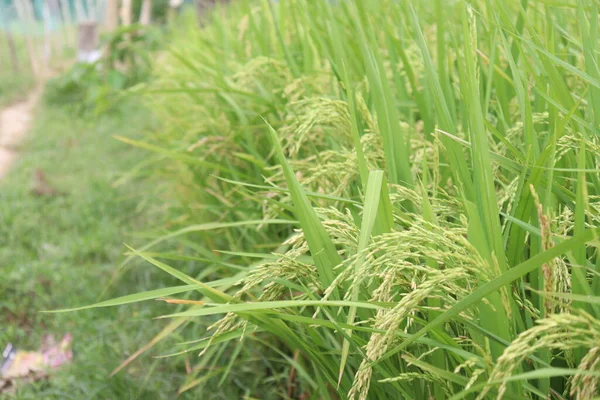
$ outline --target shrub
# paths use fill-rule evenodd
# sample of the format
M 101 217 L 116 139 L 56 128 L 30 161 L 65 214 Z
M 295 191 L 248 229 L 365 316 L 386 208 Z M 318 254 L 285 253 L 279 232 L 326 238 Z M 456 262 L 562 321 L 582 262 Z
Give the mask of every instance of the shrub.
M 66 73 L 52 79 L 47 83 L 44 94 L 44 99 L 49 103 L 57 105 L 70 105 L 80 112 L 92 110 L 106 110 L 115 106 L 115 101 L 123 90 L 145 81 L 150 76 L 151 68 L 150 52 L 157 50 L 160 42 L 160 34 L 157 28 L 147 27 L 139 25 L 125 26 L 105 35 L 102 39 L 102 56 L 95 63 L 77 63 Z

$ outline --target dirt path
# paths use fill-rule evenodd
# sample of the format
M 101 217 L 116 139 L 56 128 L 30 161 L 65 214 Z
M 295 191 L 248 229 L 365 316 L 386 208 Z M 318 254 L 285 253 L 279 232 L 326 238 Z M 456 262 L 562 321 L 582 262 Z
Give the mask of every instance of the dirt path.
M 5 176 L 16 159 L 18 154 L 17 147 L 21 143 L 30 127 L 33 117 L 33 110 L 40 96 L 40 90 L 34 90 L 27 99 L 4 108 L 0 110 L 0 180 Z

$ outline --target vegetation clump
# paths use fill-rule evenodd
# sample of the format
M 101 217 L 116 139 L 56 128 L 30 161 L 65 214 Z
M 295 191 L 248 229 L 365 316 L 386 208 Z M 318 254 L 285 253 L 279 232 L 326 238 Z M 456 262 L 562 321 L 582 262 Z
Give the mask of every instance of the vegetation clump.
M 203 353 L 182 391 L 201 388 L 213 376 L 224 379 L 243 363 L 249 347 L 269 349 L 274 359 L 266 395 L 238 388 L 246 395 L 265 398 L 379 399 L 592 398 L 598 394 L 600 257 L 598 253 L 600 190 L 598 130 L 600 114 L 600 70 L 598 66 L 598 8 L 594 1 L 562 2 L 482 1 L 289 1 L 279 2 L 238 1 L 217 10 L 200 30 L 190 21 L 179 24 L 149 83 L 137 88 L 161 122 L 142 140 L 122 139 L 153 152 L 142 170 L 152 173 L 172 208 L 169 232 L 134 253 L 184 283 L 173 294 L 185 292 L 170 323 L 155 341 L 185 325 L 221 315 L 204 334 L 173 353 Z M 111 305 L 166 296 L 157 290 L 115 300 Z M 182 259 L 196 261 L 186 274 L 178 266 Z M 149 252 L 160 241 L 172 249 L 164 253 Z

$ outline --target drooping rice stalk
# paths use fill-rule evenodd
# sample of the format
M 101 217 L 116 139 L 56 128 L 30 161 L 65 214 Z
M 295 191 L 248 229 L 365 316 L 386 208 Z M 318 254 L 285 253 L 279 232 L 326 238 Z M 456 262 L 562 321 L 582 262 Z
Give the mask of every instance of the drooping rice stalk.
M 174 32 L 172 48 L 160 58 L 154 83 L 139 89 L 164 123 L 140 145 L 157 152 L 150 171 L 181 204 L 171 224 L 183 229 L 163 238 L 182 254 L 205 257 L 194 264 L 196 274 L 209 267 L 216 271 L 201 282 L 155 259 L 161 256 L 137 253 L 189 286 L 172 289 L 207 303 L 169 316 L 192 322 L 214 315 L 223 316 L 199 342 L 187 346 L 217 367 L 224 352 L 240 355 L 240 343 L 276 349 L 278 376 L 288 398 L 412 399 L 477 398 L 593 398 L 597 393 L 600 323 L 598 233 L 600 205 L 598 102 L 597 5 L 592 1 L 413 1 L 341 2 L 297 0 L 266 2 L 239 1 L 217 11 L 203 29 L 184 24 Z M 163 291 L 136 295 L 107 305 L 164 296 Z M 184 389 L 202 385 L 203 370 L 196 371 Z M 235 371 L 235 361 L 227 362 L 222 379 Z

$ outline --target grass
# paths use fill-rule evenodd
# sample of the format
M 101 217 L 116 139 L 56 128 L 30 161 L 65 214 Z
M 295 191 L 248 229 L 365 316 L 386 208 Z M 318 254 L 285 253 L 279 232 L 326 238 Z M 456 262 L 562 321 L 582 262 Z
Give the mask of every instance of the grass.
M 20 100 L 24 100 L 29 90 L 33 87 L 35 83 L 32 77 L 26 75 L 9 73 L 11 74 L 4 74 L 0 75 L 0 106 L 5 106 Z
M 169 208 L 160 232 L 154 231 L 147 243 L 130 248 L 127 261 L 143 260 L 179 283 L 169 291 L 171 309 L 162 316 L 171 323 L 143 349 L 163 345 L 182 334 L 190 340 L 169 348 L 174 358 L 201 352 L 179 391 L 224 396 L 225 382 L 239 382 L 258 351 L 264 358 L 250 369 L 263 375 L 236 393 L 258 398 L 329 399 L 459 399 L 508 398 L 590 399 L 597 395 L 600 327 L 598 284 L 599 186 L 597 20 L 597 5 L 591 1 L 569 2 L 487 1 L 341 2 L 293 0 L 279 3 L 242 1 L 217 10 L 203 29 L 184 17 L 174 30 L 170 50 L 156 55 L 155 79 L 128 92 L 144 100 L 158 121 L 142 138 L 120 138 L 150 154 L 132 170 L 157 182 L 152 193 L 143 192 L 141 198 L 164 200 Z M 166 292 L 129 289 L 126 296 L 93 307 L 125 304 L 162 297 Z M 81 301 L 63 308 L 91 304 Z
M 35 86 L 35 78 L 30 64 L 29 55 L 27 51 L 27 43 L 25 39 L 22 35 L 8 34 L 4 31 L 0 31 L 0 106 L 7 105 L 25 99 L 29 90 Z M 12 43 L 12 49 L 9 43 Z
M 9 174 L 0 184 L 0 262 L 3 272 L 0 305 L 1 321 L 0 342 L 14 344 L 18 349 L 33 350 L 38 348 L 44 335 L 49 333 L 59 337 L 70 331 L 74 337 L 74 362 L 54 373 L 50 380 L 22 386 L 12 398 L 22 399 L 139 398 L 166 399 L 176 397 L 179 388 L 184 387 L 193 375 L 210 368 L 219 371 L 228 365 L 228 352 L 222 353 L 223 360 L 192 370 L 185 370 L 191 356 L 155 360 L 154 356 L 172 353 L 177 343 L 194 339 L 205 331 L 210 322 L 186 324 L 187 332 L 175 333 L 151 352 L 144 353 L 111 378 L 112 373 L 142 346 L 171 324 L 152 321 L 153 317 L 166 313 L 172 307 L 163 302 L 131 304 L 120 308 L 89 310 L 74 314 L 46 314 L 41 312 L 96 301 L 137 291 L 160 290 L 176 282 L 134 260 L 121 274 L 116 267 L 127 260 L 124 243 L 140 245 L 165 231 L 160 223 L 170 210 L 148 194 L 156 193 L 157 180 L 143 182 L 135 171 L 145 155 L 112 137 L 117 132 L 135 138 L 156 123 L 147 109 L 129 101 L 120 102 L 120 110 L 108 114 L 74 113 L 72 108 L 44 103 L 37 109 L 35 123 L 24 144 L 19 147 L 20 157 Z M 239 351 L 247 362 L 225 380 L 214 379 L 199 389 L 181 394 L 179 398 L 238 398 L 261 387 L 271 387 L 266 381 L 279 379 L 269 371 L 274 370 L 270 350 L 258 347 Z M 59 193 L 55 196 L 38 196 L 33 193 L 36 171 L 43 171 L 48 181 Z M 197 270 L 194 259 L 175 257 L 171 263 L 190 274 Z
M 149 223 L 149 206 L 140 205 L 135 195 L 146 186 L 133 184 L 126 189 L 113 187 L 113 183 L 141 157 L 110 136 L 116 129 L 121 130 L 126 115 L 131 124 L 128 130 L 132 136 L 150 123 L 144 110 L 128 105 L 125 114 L 93 118 L 74 118 L 68 110 L 44 105 L 38 110 L 35 125 L 20 149 L 20 158 L 9 175 L 0 184 L 0 262 L 2 269 L 0 312 L 2 322 L 1 339 L 3 343 L 11 342 L 19 349 L 37 349 L 44 334 L 51 333 L 58 337 L 70 331 L 74 336 L 74 364 L 60 370 L 50 381 L 22 387 L 16 397 L 20 399 L 35 398 L 170 398 L 176 390 L 175 381 L 181 378 L 181 370 L 171 364 L 158 363 L 147 357 L 146 362 L 108 380 L 108 374 L 158 328 L 149 321 L 151 309 L 137 306 L 71 315 L 46 315 L 39 312 L 83 301 L 94 302 L 111 279 L 114 267 L 122 258 L 122 241 L 140 242 L 129 234 Z M 112 295 L 156 286 L 155 274 L 137 269 L 126 276 L 126 280 L 109 290 Z M 49 182 L 61 193 L 55 196 L 40 197 L 33 194 L 34 174 L 37 170 L 43 171 Z M 160 373 L 161 378 L 146 379 L 149 371 Z

